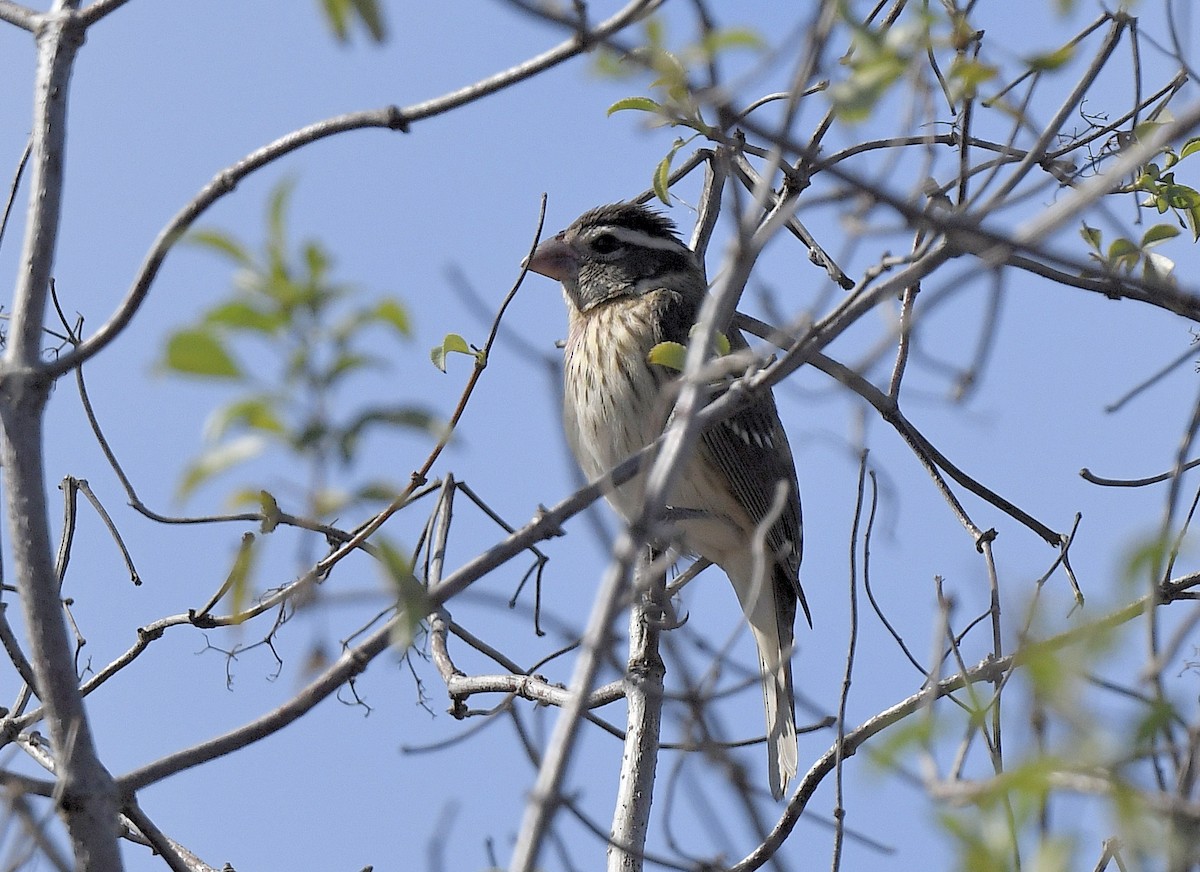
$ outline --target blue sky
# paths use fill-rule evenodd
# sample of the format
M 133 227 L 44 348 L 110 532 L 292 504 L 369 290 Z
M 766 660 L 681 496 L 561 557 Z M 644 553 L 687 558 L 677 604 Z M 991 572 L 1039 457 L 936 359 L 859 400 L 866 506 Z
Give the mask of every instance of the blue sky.
M 563 35 L 499 3 L 388 4 L 389 42 L 338 46 L 310 2 L 130 2 L 88 34 L 72 82 L 65 212 L 55 281 L 65 308 L 96 328 L 121 298 L 158 229 L 220 169 L 292 129 L 341 112 L 428 100 L 555 45 Z M 344 398 L 416 399 L 448 415 L 468 373 L 466 358 L 452 359 L 446 375 L 429 365 L 427 350 L 451 330 L 481 343 L 487 328 L 446 276 L 453 266 L 493 308 L 511 285 L 533 235 L 542 191 L 549 193 L 547 231 L 558 230 L 586 208 L 640 193 L 676 132 L 647 130 L 633 112 L 606 117 L 606 107 L 647 84 L 599 79 L 586 58 L 403 133 L 358 131 L 301 150 L 245 181 L 199 222 L 259 242 L 268 192 L 284 177 L 295 181 L 290 221 L 294 239 L 317 238 L 334 254 L 337 277 L 373 293 L 396 293 L 411 309 L 417 337 L 395 355 L 393 370 Z M 963 363 L 973 352 L 990 279 L 965 257 L 950 265 L 922 293 L 949 297 L 920 322 L 927 359 L 915 359 L 905 393 L 907 413 L 959 466 L 1060 531 L 1084 512 L 1075 561 L 1093 617 L 1130 595 L 1118 566 L 1161 517 L 1163 491 L 1103 491 L 1080 480 L 1078 468 L 1131 477 L 1169 469 L 1192 407 L 1195 377 L 1188 364 L 1114 415 L 1103 409 L 1190 344 L 1188 325 L 1164 313 L 1016 275 L 1006 284 L 997 337 L 981 387 L 960 407 L 945 402 L 948 384 L 931 357 Z M 371 711 L 331 700 L 268 741 L 145 790 L 140 804 L 162 829 L 211 863 L 246 869 L 436 869 L 430 846 L 440 844 L 446 869 L 485 869 L 489 842 L 505 864 L 534 772 L 503 717 L 453 747 L 416 753 L 470 731 L 452 718 L 433 667 L 392 654 L 377 659 L 356 686 Z M 943 577 L 963 620 L 987 606 L 983 563 L 904 444 L 880 421 L 821 374 L 804 370 L 777 392 L 800 472 L 807 538 L 803 576 L 816 627 L 800 636 L 796 683 L 820 714 L 836 708 L 848 636 L 847 563 L 860 434 L 866 432 L 883 494 L 872 560 L 877 595 L 921 655 L 932 644 L 935 575 Z M 345 563 L 277 640 L 283 667 L 261 646 L 228 663 L 219 650 L 258 640 L 265 627 L 212 633 L 178 627 L 88 701 L 102 756 L 117 775 L 261 715 L 303 686 L 305 657 L 316 647 L 330 653 L 388 599 L 379 571 L 364 559 Z M 183 508 L 171 502 L 181 468 L 201 449 L 205 419 L 227 391 L 155 372 L 165 337 L 229 290 L 228 265 L 195 247 L 172 251 L 148 300 L 121 340 L 87 367 L 89 388 L 107 436 L 147 504 L 167 512 L 217 512 L 235 484 L 265 482 L 284 502 L 299 472 L 275 459 L 202 488 Z M 48 489 L 66 475 L 87 479 L 117 521 L 146 584 L 134 589 L 97 518 L 83 508 L 67 589 L 88 642 L 82 657 L 97 669 L 133 643 L 136 626 L 203 604 L 223 579 L 245 526 L 162 528 L 134 514 L 88 430 L 72 383 L 57 386 L 48 417 Z M 435 472 L 453 471 L 514 525 L 570 493 L 576 480 L 559 433 L 555 378 L 516 343 L 501 339 L 457 437 Z M 531 665 L 581 627 L 606 559 L 596 525 L 581 517 L 552 543 L 543 600 L 553 632 L 539 640 L 531 632 L 528 592 L 514 612 L 503 606 L 527 566 L 518 560 L 483 581 L 451 608 L 457 620 Z M 845 868 L 909 868 L 950 863 L 921 790 L 859 758 L 848 770 L 848 823 L 895 851 L 849 841 Z M 691 758 L 676 783 L 668 756 L 659 809 L 695 852 L 740 855 L 753 846 L 743 817 L 725 809 L 714 820 L 667 793 L 707 784 L 703 760 Z M 989 47 L 1001 61 L 1054 48 L 1097 12 L 1088 2 L 1062 21 L 1037 3 L 978 11 Z M 921 686 L 878 623 L 864 614 L 850 720 L 856 723 Z M 28 34 L 0 25 L 0 168 L 15 167 L 28 132 L 34 49 Z M 990 507 L 965 499 L 977 525 L 998 528 L 997 555 L 1014 627 L 1054 552 Z M 800 250 L 772 245 L 743 307 L 761 313 L 767 289 L 794 314 L 836 291 Z M 800 214 L 853 276 L 905 240 L 893 220 L 851 241 L 845 218 L 857 204 L 842 200 Z M 754 663 L 726 582 L 710 570 L 683 597 L 691 635 L 719 646 L 732 637 L 741 663 Z M 558 288 L 531 276 L 507 315 L 506 328 L 548 360 L 566 324 Z M 593 730 L 570 777 L 582 806 L 607 826 L 621 745 Z M 391 434 L 371 437 L 356 475 L 405 481 L 429 448 L 428 439 Z M 784 852 L 797 867 L 828 863 L 830 793 L 822 792 Z M 501 533 L 460 502 L 451 547 L 451 567 L 498 541 Z M 297 539 L 285 531 L 266 541 L 260 589 L 287 582 L 296 571 Z M 749 686 L 720 709 L 726 731 L 742 739 L 762 729 L 757 689 Z M 871 318 L 828 350 L 849 365 L 861 360 L 889 325 Z M 1066 582 L 1055 575 L 1038 618 L 1050 632 L 1069 626 Z M 13 276 L 22 228 L 18 211 L 0 250 L 0 275 Z M 563 829 L 582 868 L 603 849 L 571 822 Z M 1117 77 L 1087 108 L 1119 114 L 1130 97 Z M 415 542 L 425 511 L 418 508 L 388 527 L 397 542 Z M 770 41 L 790 38 L 791 18 L 778 10 L 757 24 Z M 1068 88 L 1075 63 L 1032 109 L 1045 119 Z M 827 731 L 800 738 L 801 769 L 833 742 Z M 1145 51 L 1147 92 L 1173 74 L 1155 51 Z M 1040 192 L 1003 219 L 1017 225 L 1053 199 Z M 1195 276 L 1196 254 L 1182 238 L 1164 250 Z M 1078 257 L 1086 254 L 1072 225 L 1050 241 Z M 126 850 L 129 870 L 162 868 L 145 849 Z M 879 130 L 894 130 L 909 107 L 887 102 Z M 554 714 L 525 706 L 526 721 L 546 736 Z M 759 747 L 739 756 L 753 779 L 765 780 Z M 551 680 L 568 679 L 570 656 L 543 667 Z M 0 705 L 16 695 L 15 676 L 1 672 Z M 1145 31 L 1163 33 L 1157 8 L 1143 10 Z M 772 77 L 750 76 L 745 93 L 769 91 Z M 831 150 L 874 127 L 833 133 Z M 919 181 L 897 173 L 889 182 L 904 195 Z M 809 131 L 825 104 L 816 104 L 797 128 Z M 681 206 L 671 212 L 687 233 L 693 213 Z M 1122 202 L 1109 217 L 1128 224 L 1132 209 Z M 592 518 L 611 530 L 614 518 L 601 507 Z M 545 868 L 569 868 L 549 849 Z M 414 674 L 422 680 L 430 712 L 421 706 Z M 464 670 L 488 668 L 462 653 Z

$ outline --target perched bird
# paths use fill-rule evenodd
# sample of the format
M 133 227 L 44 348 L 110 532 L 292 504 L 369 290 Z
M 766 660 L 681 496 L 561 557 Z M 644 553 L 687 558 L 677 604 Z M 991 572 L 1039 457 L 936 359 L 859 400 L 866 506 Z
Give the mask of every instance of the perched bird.
M 541 243 L 527 262 L 528 269 L 561 282 L 570 318 L 565 350 L 564 428 L 575 458 L 589 480 L 600 477 L 660 436 L 673 405 L 669 384 L 679 373 L 648 361 L 649 350 L 666 340 L 686 344 L 708 290 L 702 260 L 679 239 L 671 219 L 635 203 L 619 203 L 591 209 L 554 237 Z M 802 545 L 800 507 L 794 461 L 772 397 L 767 395 L 703 432 L 668 498 L 681 550 L 701 555 L 722 568 L 731 580 L 758 648 L 765 704 L 771 793 L 778 800 L 797 771 L 797 745 L 790 659 L 797 602 L 812 622 L 798 579 Z M 626 521 L 640 514 L 645 484 L 644 472 L 606 496 Z M 747 347 L 736 330 L 725 330 L 733 349 Z

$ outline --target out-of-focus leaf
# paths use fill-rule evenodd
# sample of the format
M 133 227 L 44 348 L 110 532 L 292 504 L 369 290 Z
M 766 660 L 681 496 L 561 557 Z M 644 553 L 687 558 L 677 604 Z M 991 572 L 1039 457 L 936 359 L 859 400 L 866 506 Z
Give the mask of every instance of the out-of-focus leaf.
M 1143 254 L 1143 266 L 1146 279 L 1168 280 L 1175 269 L 1175 262 L 1169 258 L 1157 252 L 1148 251 Z
M 724 51 L 732 49 L 743 49 L 760 50 L 766 48 L 766 43 L 758 33 L 747 28 L 734 28 L 716 28 L 705 34 L 700 43 L 700 48 L 707 58 L 712 58 Z
M 996 67 L 973 59 L 961 58 L 956 57 L 950 68 L 950 79 L 958 95 L 969 98 L 974 97 L 978 90 L 978 86 L 994 78 L 999 74 Z
M 303 255 L 308 272 L 309 280 L 314 283 L 319 283 L 325 278 L 331 262 L 329 256 L 321 246 L 314 242 L 307 242 L 303 248 Z
M 350 495 L 342 489 L 324 488 L 311 495 L 313 513 L 319 517 L 336 515 L 342 512 L 350 502 Z
M 322 5 L 331 28 L 339 41 L 345 41 L 348 37 L 349 27 L 348 20 L 350 9 L 348 0 L 322 0 Z
M 242 371 L 219 338 L 210 331 L 199 329 L 186 329 L 174 333 L 168 341 L 164 366 L 176 372 L 215 378 L 241 378 Z
M 257 553 L 256 538 L 253 533 L 247 532 L 243 535 L 232 566 L 223 586 L 229 596 L 231 613 L 236 616 L 241 615 L 250 601 L 251 579 Z
M 376 538 L 375 542 L 387 580 L 396 597 L 398 613 L 392 639 L 393 645 L 404 650 L 411 645 L 421 622 L 431 611 L 426 589 L 416 578 L 413 571 L 412 559 L 386 540 Z
M 284 319 L 276 312 L 265 311 L 244 300 L 232 300 L 209 310 L 204 317 L 205 323 L 241 330 L 246 330 L 269 334 L 277 331 L 284 323 Z
M 377 0 L 351 0 L 351 3 L 372 39 L 377 43 L 382 43 L 387 37 L 385 24 L 381 8 Z
M 247 435 L 221 444 L 203 452 L 199 457 L 188 466 L 177 489 L 176 497 L 181 500 L 186 499 L 196 488 L 216 475 L 250 459 L 262 453 L 267 442 L 259 435 Z
M 278 415 L 271 396 L 252 396 L 231 403 L 217 409 L 209 418 L 205 426 L 205 439 L 211 443 L 219 442 L 232 428 L 242 428 L 277 435 L 285 433 L 285 425 Z
M 295 187 L 295 179 L 289 178 L 283 180 L 272 189 L 268 203 L 268 242 L 273 254 L 279 255 L 280 260 L 285 253 L 283 246 L 286 241 L 286 215 L 289 202 Z
M 881 54 L 870 61 L 856 65 L 850 77 L 834 84 L 829 92 L 839 116 L 848 121 L 855 122 L 866 120 L 880 99 L 907 69 L 907 61 L 894 54 Z
M 344 352 L 340 353 L 323 375 L 321 382 L 326 385 L 332 385 L 345 376 L 366 369 L 386 369 L 389 361 L 377 355 Z
M 1152 121 L 1145 121 L 1138 124 L 1134 129 L 1134 135 L 1138 141 L 1143 141 L 1150 137 L 1156 130 L 1164 126 L 1167 123 L 1159 119 Z
M 1115 262 L 1130 255 L 1137 255 L 1139 251 L 1138 247 L 1131 241 L 1122 237 L 1113 241 L 1110 245 L 1107 254 L 1107 258 L 1111 261 Z
M 1026 60 L 1027 67 L 1035 71 L 1053 71 L 1067 64 L 1073 59 L 1075 52 L 1075 46 L 1068 44 L 1056 50 L 1032 56 Z
M 1080 231 L 1081 236 L 1089 246 L 1098 252 L 1102 252 L 1102 234 L 1099 229 L 1091 227 L 1084 222 Z
M 1198 205 L 1182 212 L 1186 225 L 1192 234 L 1193 242 L 1200 241 L 1200 205 Z
M 360 22 L 374 42 L 381 43 L 386 40 L 387 34 L 382 12 L 377 0 L 321 0 L 329 24 L 337 40 L 344 43 L 349 41 L 351 29 L 355 20 Z
M 381 480 L 373 480 L 355 489 L 354 498 L 359 501 L 388 503 L 395 499 L 401 489 L 393 483 Z
M 352 459 L 360 439 L 368 428 L 379 425 L 389 425 L 395 427 L 419 430 L 438 438 L 445 434 L 445 425 L 430 411 L 413 406 L 394 406 L 392 407 L 373 407 L 359 414 L 342 432 L 340 443 L 342 458 L 347 462 Z
M 393 327 L 397 333 L 406 338 L 412 337 L 412 327 L 410 318 L 406 307 L 397 300 L 389 297 L 381 301 L 374 309 L 374 315 L 377 320 Z
M 1155 700 L 1151 699 L 1141 718 L 1137 724 L 1135 735 L 1139 748 L 1144 749 L 1158 737 L 1169 724 L 1180 719 L 1180 715 L 1169 701 L 1162 699 Z
M 188 233 L 183 241 L 209 249 L 214 252 L 225 256 L 240 266 L 247 268 L 253 268 L 253 259 L 246 248 L 230 234 L 214 229 L 200 229 Z
M 1125 560 L 1124 573 L 1124 579 L 1128 582 L 1140 582 L 1148 575 L 1153 575 L 1158 573 L 1169 552 L 1169 545 L 1163 538 L 1149 538 L 1142 541 Z

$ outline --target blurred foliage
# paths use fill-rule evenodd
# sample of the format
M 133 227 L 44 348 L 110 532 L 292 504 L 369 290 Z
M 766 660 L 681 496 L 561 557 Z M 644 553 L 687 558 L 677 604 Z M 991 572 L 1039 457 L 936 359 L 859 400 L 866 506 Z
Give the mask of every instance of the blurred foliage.
M 1133 274 L 1138 265 L 1142 266 L 1142 278 L 1148 281 L 1170 281 L 1175 265 L 1173 261 L 1151 249 L 1163 242 L 1179 235 L 1180 231 L 1172 225 L 1166 224 L 1155 225 L 1148 229 L 1137 242 L 1124 237 L 1118 237 L 1106 246 L 1101 231 L 1084 223 L 1080 232 L 1082 237 L 1091 249 L 1090 257 L 1115 273 Z
M 329 24 L 338 40 L 343 43 L 349 42 L 352 31 L 356 24 L 364 29 L 373 42 L 382 43 L 387 39 L 387 29 L 378 0 L 321 0 L 321 4 Z
M 1200 136 L 1186 141 L 1177 153 L 1170 146 L 1162 150 L 1162 167 L 1155 161 L 1144 166 L 1131 185 L 1120 189 L 1119 192 L 1137 191 L 1149 195 L 1140 203 L 1144 207 L 1154 208 L 1160 214 L 1172 212 L 1181 227 L 1190 231 L 1194 242 L 1200 240 L 1200 191 L 1176 181 L 1174 168 L 1184 160 L 1200 152 Z M 1166 112 L 1154 121 L 1144 122 L 1136 127 L 1133 134 L 1134 141 L 1147 137 L 1157 128 L 1164 126 L 1171 120 Z M 1195 169 L 1196 162 L 1188 166 Z
M 168 372 L 229 386 L 237 394 L 213 412 L 206 426 L 204 451 L 186 466 L 177 490 L 181 500 L 222 473 L 270 451 L 280 452 L 308 468 L 307 511 L 317 518 L 329 517 L 356 501 L 389 500 L 397 489 L 383 481 L 370 481 L 347 494 L 326 484 L 330 469 L 350 467 L 367 432 L 382 427 L 441 433 L 432 413 L 411 403 L 356 405 L 343 412 L 343 401 L 355 377 L 389 370 L 392 356 L 385 343 L 408 341 L 413 333 L 406 307 L 395 296 L 367 299 L 361 291 L 331 279 L 331 257 L 319 242 L 307 241 L 294 250 L 289 244 L 286 217 L 293 185 L 286 181 L 275 188 L 268 201 L 266 241 L 258 254 L 229 233 L 211 229 L 196 231 L 185 239 L 226 259 L 236 268 L 232 292 L 212 305 L 194 323 L 179 328 L 168 337 L 160 366 Z M 231 500 L 234 505 L 275 506 L 274 498 L 258 485 L 236 490 Z
M 660 18 L 651 18 L 643 24 L 643 43 L 625 60 L 608 50 L 597 53 L 596 69 L 599 74 L 611 78 L 625 79 L 643 74 L 647 70 L 655 77 L 647 86 L 654 96 L 632 96 L 613 103 L 607 110 L 608 116 L 621 111 L 637 111 L 650 114 L 652 126 L 682 126 L 697 131 L 694 136 L 676 139 L 667 155 L 656 165 L 652 180 L 654 192 L 664 204 L 671 205 L 668 183 L 672 163 L 679 151 L 698 137 L 716 138 L 716 132 L 705 118 L 696 97 L 695 70 L 716 64 L 731 53 L 749 51 L 760 57 L 765 50 L 765 41 L 755 32 L 746 28 L 716 28 L 678 50 L 668 49 L 665 26 Z

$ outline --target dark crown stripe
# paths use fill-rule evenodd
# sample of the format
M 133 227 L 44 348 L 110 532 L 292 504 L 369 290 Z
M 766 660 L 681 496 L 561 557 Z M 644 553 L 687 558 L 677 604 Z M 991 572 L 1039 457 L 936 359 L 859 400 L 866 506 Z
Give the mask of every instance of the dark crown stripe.
M 645 233 L 656 238 L 671 239 L 679 242 L 675 224 L 670 218 L 640 204 L 632 203 L 616 203 L 595 208 L 581 216 L 576 223 L 579 227 L 613 225 Z

